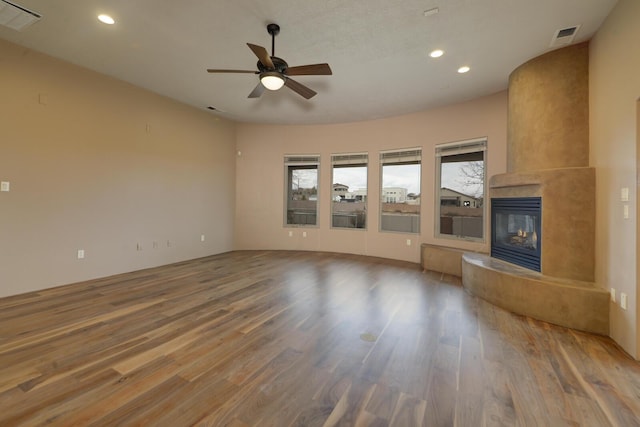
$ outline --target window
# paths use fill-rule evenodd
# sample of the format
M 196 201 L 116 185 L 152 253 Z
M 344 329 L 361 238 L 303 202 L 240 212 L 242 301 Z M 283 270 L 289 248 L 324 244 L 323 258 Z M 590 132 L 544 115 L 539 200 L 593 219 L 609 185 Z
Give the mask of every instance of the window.
M 380 153 L 381 172 L 381 213 L 380 230 L 385 231 L 420 233 L 420 188 L 421 166 L 421 148 L 408 150 L 383 152 Z
M 332 155 L 332 227 L 339 228 L 353 228 L 362 229 L 366 228 L 367 184 L 367 172 L 368 154 L 344 154 Z
M 485 181 L 485 162 L 486 138 L 445 144 L 436 146 L 437 191 L 436 214 L 436 235 L 475 240 L 484 240 L 484 207 Z
M 320 156 L 285 156 L 286 187 L 285 191 L 286 197 L 286 212 L 285 225 L 314 226 L 318 225 L 317 221 L 318 175 Z

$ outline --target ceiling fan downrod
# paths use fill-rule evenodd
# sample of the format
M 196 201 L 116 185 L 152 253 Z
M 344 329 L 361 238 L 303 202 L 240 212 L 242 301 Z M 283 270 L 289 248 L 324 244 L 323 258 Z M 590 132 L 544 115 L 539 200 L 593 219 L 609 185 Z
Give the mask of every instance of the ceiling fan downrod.
M 272 37 L 272 57 L 275 56 L 275 36 L 279 34 L 280 30 L 280 26 L 274 23 L 270 23 L 272 24 L 268 24 L 267 28 L 268 32 Z

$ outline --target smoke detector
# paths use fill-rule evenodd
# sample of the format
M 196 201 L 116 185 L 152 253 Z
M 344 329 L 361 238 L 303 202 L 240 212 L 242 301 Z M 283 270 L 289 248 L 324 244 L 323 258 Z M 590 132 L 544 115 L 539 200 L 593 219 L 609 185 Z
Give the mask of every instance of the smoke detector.
M 6 0 L 0 0 L 0 25 L 2 25 L 17 31 L 21 31 L 41 19 L 41 15 L 16 4 L 10 2 Z
M 555 32 L 550 44 L 550 47 L 559 47 L 568 45 L 572 43 L 575 37 L 581 26 L 582 25 L 579 25 L 571 27 L 560 29 Z

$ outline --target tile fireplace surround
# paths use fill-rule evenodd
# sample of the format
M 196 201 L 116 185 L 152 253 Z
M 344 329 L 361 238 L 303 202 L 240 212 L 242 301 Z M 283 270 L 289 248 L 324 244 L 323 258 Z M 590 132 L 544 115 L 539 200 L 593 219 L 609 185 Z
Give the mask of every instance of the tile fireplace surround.
M 537 272 L 480 254 L 464 254 L 462 258 L 462 285 L 470 292 L 508 310 L 564 326 L 606 335 L 609 331 L 609 296 L 606 290 L 596 287 L 594 283 L 595 237 L 595 170 L 589 166 L 588 123 L 588 43 L 582 43 L 547 53 L 522 65 L 511 74 L 509 85 L 508 152 L 507 173 L 491 177 L 489 184 L 489 198 L 542 197 L 542 213 L 541 272 Z

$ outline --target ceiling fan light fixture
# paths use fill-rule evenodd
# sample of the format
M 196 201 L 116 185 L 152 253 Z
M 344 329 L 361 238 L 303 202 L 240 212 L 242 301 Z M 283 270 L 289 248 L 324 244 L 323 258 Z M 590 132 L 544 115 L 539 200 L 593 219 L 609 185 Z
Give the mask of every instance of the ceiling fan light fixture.
M 265 72 L 260 75 L 260 80 L 262 84 L 266 89 L 274 91 L 280 89 L 284 85 L 285 81 L 283 77 L 277 72 Z
M 112 25 L 115 24 L 115 20 L 109 15 L 105 14 L 102 14 L 98 15 L 98 20 L 103 23 L 108 25 Z

